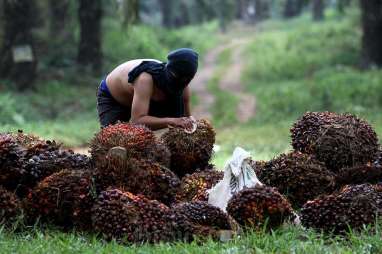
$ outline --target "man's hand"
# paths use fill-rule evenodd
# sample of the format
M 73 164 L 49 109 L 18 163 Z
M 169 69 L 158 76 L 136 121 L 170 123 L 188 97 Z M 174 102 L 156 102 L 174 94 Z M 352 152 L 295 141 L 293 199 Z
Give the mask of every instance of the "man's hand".
M 169 124 L 170 126 L 174 126 L 181 127 L 185 129 L 192 129 L 193 125 L 193 120 L 191 118 L 187 117 L 183 117 L 179 118 L 169 118 Z

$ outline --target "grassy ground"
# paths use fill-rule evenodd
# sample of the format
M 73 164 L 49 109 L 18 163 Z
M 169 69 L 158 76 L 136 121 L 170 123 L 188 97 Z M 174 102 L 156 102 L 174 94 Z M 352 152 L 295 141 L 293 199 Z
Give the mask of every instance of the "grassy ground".
M 382 103 L 381 91 L 382 81 L 382 74 L 380 70 L 361 71 L 357 68 L 360 50 L 360 34 L 358 22 L 358 13 L 356 11 L 344 19 L 329 12 L 326 22 L 312 24 L 308 15 L 289 22 L 272 21 L 262 24 L 255 40 L 245 52 L 247 67 L 242 80 L 250 93 L 255 94 L 257 99 L 257 110 L 256 117 L 245 125 L 236 125 L 231 113 L 221 110 L 228 104 L 234 106 L 235 102 L 230 95 L 217 89 L 218 73 L 209 86 L 216 96 L 217 100 L 212 110 L 217 121 L 217 143 L 222 149 L 215 155 L 214 161 L 220 168 L 235 146 L 239 145 L 251 151 L 256 159 L 268 159 L 290 149 L 289 128 L 296 119 L 307 110 L 331 110 L 341 112 L 347 111 L 358 114 L 371 122 L 381 137 L 382 131 L 382 118 L 379 113 Z M 225 244 L 209 241 L 203 244 L 169 244 L 134 246 L 122 246 L 114 242 L 104 243 L 92 235 L 84 235 L 77 233 L 66 234 L 52 230 L 43 231 L 39 230 L 26 232 L 14 235 L 6 232 L 0 232 L 0 252 L 5 253 L 225 253 L 229 254 L 238 253 L 382 253 L 381 233 L 378 227 L 374 230 L 368 229 L 358 234 L 354 233 L 345 238 L 326 236 L 295 226 L 290 226 L 268 233 L 249 233 Z M 12 129 L 22 126 L 28 130 L 33 130 L 44 135 L 55 137 L 60 134 L 63 140 L 72 135 L 87 140 L 94 125 L 94 110 L 87 110 L 88 114 L 76 116 L 71 121 L 71 113 L 62 122 L 67 124 L 60 127 L 60 121 L 53 120 L 46 123 L 29 121 L 29 114 L 39 114 L 40 106 L 31 106 L 28 114 L 20 113 L 21 116 L 10 113 L 13 123 L 7 125 L 2 122 L 2 127 Z M 222 72 L 227 65 L 230 53 L 226 51 L 221 57 L 221 68 L 217 71 Z M 24 97 L 14 97 L 12 94 L 14 107 L 22 106 Z M 94 87 L 84 89 L 84 93 L 93 101 Z M 51 102 L 43 105 L 49 113 L 49 106 L 54 106 L 59 97 L 54 97 Z M 72 107 L 88 107 L 72 100 Z M 47 98 L 43 96 L 36 98 L 36 103 Z M 57 84 L 58 94 L 65 92 Z M 66 115 L 64 107 L 60 113 Z M 84 133 L 79 133 L 83 125 Z M 73 139 L 66 142 L 78 142 Z

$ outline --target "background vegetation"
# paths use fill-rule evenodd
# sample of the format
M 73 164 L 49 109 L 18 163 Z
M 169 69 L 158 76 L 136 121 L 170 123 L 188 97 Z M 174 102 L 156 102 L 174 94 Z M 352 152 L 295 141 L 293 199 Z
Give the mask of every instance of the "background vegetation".
M 99 128 L 95 106 L 95 93 L 100 79 L 114 66 L 127 59 L 138 57 L 148 57 L 163 59 L 169 50 L 178 47 L 194 47 L 203 56 L 232 37 L 242 36 L 250 38 L 251 42 L 245 46 L 242 62 L 246 64 L 240 80 L 245 88 L 245 92 L 256 97 L 256 115 L 246 124 L 238 124 L 234 109 L 241 99 L 218 87 L 223 74 L 230 71 L 232 56 L 232 47 L 222 51 L 217 59 L 217 69 L 206 86 L 215 99 L 211 111 L 217 131 L 217 143 L 220 147 L 213 160 L 220 169 L 235 146 L 241 146 L 251 151 L 256 159 L 268 159 L 290 149 L 289 128 L 300 115 L 307 111 L 330 111 L 355 113 L 371 122 L 378 134 L 382 135 L 382 118 L 379 112 L 382 105 L 382 75 L 378 61 L 373 62 L 365 56 L 363 14 L 357 1 L 338 1 L 334 4 L 326 3 L 326 7 L 321 16 L 314 12 L 317 8 L 315 1 L 292 0 L 260 2 L 257 10 L 264 10 L 254 15 L 248 6 L 249 2 L 255 5 L 257 1 L 227 1 L 224 10 L 218 8 L 220 1 L 164 1 L 169 5 L 161 6 L 158 1 L 141 0 L 138 19 L 126 20 L 117 4 L 104 5 L 104 15 L 102 21 L 102 43 L 103 67 L 100 73 L 84 68 L 77 63 L 76 57 L 80 31 L 76 18 L 76 5 L 71 3 L 68 27 L 74 34 L 64 44 L 59 39 L 56 43 L 49 33 L 49 26 L 40 24 L 33 30 L 38 42 L 39 60 L 36 77 L 28 89 L 19 90 L 15 81 L 8 77 L 0 79 L 0 131 L 13 131 L 20 129 L 38 134 L 43 137 L 57 139 L 69 147 L 84 146 Z M 5 253 L 109 253 L 113 252 L 132 253 L 343 253 L 382 253 L 381 233 L 379 227 L 373 229 L 369 228 L 360 233 L 352 233 L 346 238 L 326 236 L 295 226 L 289 226 L 273 232 L 253 232 L 227 243 L 209 242 L 202 244 L 163 244 L 155 246 L 121 246 L 114 242 L 106 243 L 98 240 L 96 236 L 75 232 L 66 234 L 50 229 L 36 229 L 16 234 L 4 230 L 0 230 L 0 250 Z M 256 26 L 255 35 L 231 29 L 230 21 L 235 18 L 249 26 Z M 40 1 L 39 9 L 48 13 L 48 2 Z M 173 13 L 165 20 L 159 12 Z M 200 99 L 194 98 L 194 104 L 203 103 Z M 220 30 L 225 30 L 226 34 L 222 35 Z

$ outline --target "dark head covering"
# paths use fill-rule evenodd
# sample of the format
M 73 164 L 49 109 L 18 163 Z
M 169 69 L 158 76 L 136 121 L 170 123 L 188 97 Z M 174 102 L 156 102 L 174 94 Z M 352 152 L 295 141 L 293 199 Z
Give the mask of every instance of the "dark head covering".
M 184 116 L 183 91 L 195 75 L 198 67 L 198 55 L 194 50 L 186 48 L 183 48 L 171 51 L 167 57 L 168 62 L 160 63 L 153 61 L 144 61 L 128 73 L 128 82 L 133 83 L 143 71 L 151 74 L 155 86 L 157 87 L 165 93 L 169 100 L 173 102 L 177 112 L 175 117 Z

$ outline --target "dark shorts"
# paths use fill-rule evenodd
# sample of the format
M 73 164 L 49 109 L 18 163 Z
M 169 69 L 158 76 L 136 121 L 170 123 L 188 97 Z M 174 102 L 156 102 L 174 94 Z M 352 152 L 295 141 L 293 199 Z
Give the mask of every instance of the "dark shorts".
M 99 119 L 101 127 L 105 127 L 109 125 L 114 124 L 118 121 L 124 122 L 128 122 L 131 117 L 131 108 L 122 105 L 115 100 L 112 96 L 108 90 L 105 79 L 103 80 L 100 85 L 97 92 L 97 107 Z

